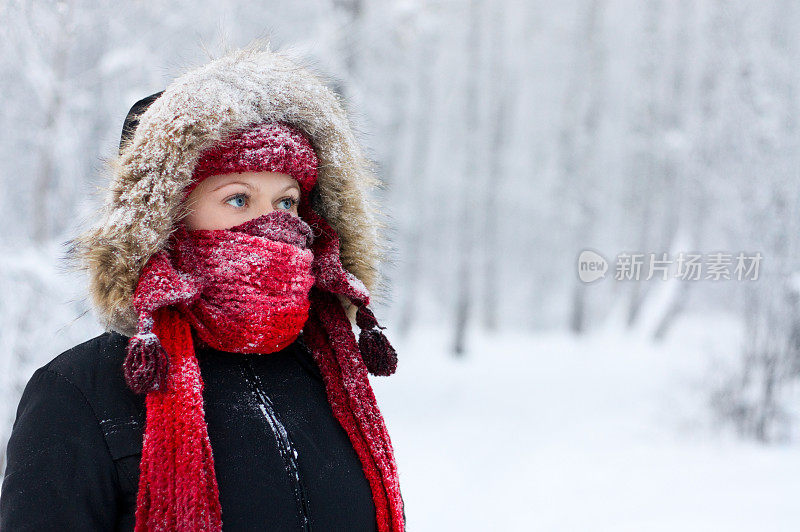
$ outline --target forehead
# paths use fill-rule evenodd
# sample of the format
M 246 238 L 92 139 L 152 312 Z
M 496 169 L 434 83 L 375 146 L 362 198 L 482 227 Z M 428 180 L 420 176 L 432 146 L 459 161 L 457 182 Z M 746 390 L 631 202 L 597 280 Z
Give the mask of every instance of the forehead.
M 276 190 L 282 190 L 292 187 L 299 189 L 299 185 L 297 181 L 289 175 L 281 173 L 259 171 L 261 172 L 249 172 L 220 174 L 207 177 L 196 188 L 206 191 L 218 189 L 227 185 L 238 183 L 255 189 Z

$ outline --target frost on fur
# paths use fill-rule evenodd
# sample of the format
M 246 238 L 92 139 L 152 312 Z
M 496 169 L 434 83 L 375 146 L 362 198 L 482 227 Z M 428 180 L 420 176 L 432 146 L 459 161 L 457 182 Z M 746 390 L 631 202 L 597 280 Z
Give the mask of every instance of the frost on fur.
M 73 241 L 76 258 L 89 273 L 91 297 L 105 327 L 129 335 L 135 333 L 137 316 L 132 307 L 132 297 L 142 269 L 150 257 L 163 248 L 184 212 L 182 191 L 190 181 L 195 164 L 202 151 L 247 126 L 264 121 L 284 121 L 302 130 L 311 140 L 319 162 L 319 210 L 339 236 L 342 265 L 369 291 L 379 283 L 378 265 L 386 254 L 386 245 L 379 236 L 378 228 L 384 227 L 379 212 L 366 195 L 367 190 L 380 184 L 371 164 L 363 154 L 338 97 L 301 59 L 293 58 L 287 53 L 270 51 L 268 43 L 256 41 L 253 45 L 224 55 L 175 79 L 141 116 L 134 134 L 108 166 L 111 181 L 100 221 L 95 227 Z

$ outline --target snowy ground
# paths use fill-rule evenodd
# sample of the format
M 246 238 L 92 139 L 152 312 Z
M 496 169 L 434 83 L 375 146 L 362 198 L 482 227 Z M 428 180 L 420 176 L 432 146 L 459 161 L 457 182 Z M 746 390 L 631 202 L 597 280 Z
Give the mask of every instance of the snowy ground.
M 677 531 L 800 531 L 800 449 L 795 445 L 761 445 L 743 442 L 711 427 L 700 390 L 714 355 L 729 348 L 709 334 L 735 342 L 735 335 L 706 322 L 702 327 L 683 325 L 660 347 L 620 334 L 600 333 L 577 339 L 563 334 L 520 336 L 473 336 L 466 359 L 460 362 L 445 354 L 449 336 L 442 330 L 419 330 L 406 339 L 392 339 L 402 359 L 396 376 L 372 380 L 395 447 L 410 530 Z

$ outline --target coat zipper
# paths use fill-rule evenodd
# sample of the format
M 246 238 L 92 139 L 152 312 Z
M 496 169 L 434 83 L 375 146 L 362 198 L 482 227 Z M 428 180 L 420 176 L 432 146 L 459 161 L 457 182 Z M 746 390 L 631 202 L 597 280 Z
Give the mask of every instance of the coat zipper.
M 256 400 L 265 419 L 272 430 L 280 453 L 283 459 L 286 472 L 293 485 L 293 489 L 297 506 L 298 516 L 304 531 L 311 531 L 308 503 L 304 487 L 301 480 L 297 459 L 298 453 L 285 427 L 278 416 L 270 399 L 264 390 L 263 384 L 251 365 L 251 361 L 247 360 L 243 370 L 244 376 L 251 388 L 251 392 Z

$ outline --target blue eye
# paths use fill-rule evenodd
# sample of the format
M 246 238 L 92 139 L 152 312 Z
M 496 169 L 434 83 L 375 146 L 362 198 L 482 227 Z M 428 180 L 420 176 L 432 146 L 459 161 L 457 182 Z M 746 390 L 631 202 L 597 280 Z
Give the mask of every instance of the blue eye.
M 241 208 L 247 205 L 247 194 L 238 194 L 228 199 L 225 203 L 234 207 Z
M 279 205 L 286 205 L 285 210 L 289 210 L 299 201 L 291 197 L 287 197 L 280 200 Z

